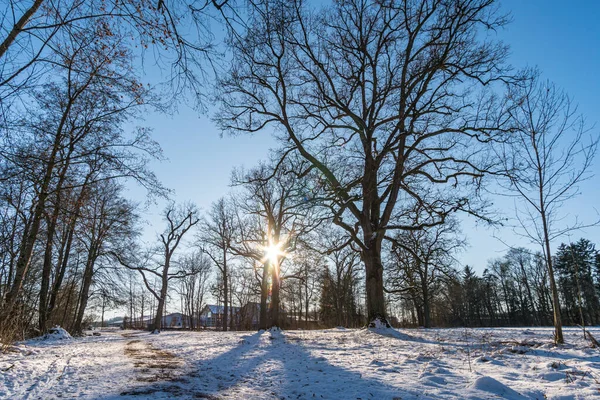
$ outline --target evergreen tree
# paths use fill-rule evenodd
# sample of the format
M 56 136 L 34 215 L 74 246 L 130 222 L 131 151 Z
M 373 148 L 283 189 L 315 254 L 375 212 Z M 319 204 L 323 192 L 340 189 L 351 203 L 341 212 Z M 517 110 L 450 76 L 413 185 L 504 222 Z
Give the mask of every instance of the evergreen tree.
M 586 239 L 580 239 L 577 243 L 561 244 L 555 257 L 556 267 L 560 287 L 564 300 L 565 313 L 569 323 L 576 324 L 590 324 L 594 325 L 600 323 L 600 302 L 597 287 L 594 283 L 593 274 L 595 268 L 597 272 L 598 253 L 593 243 Z

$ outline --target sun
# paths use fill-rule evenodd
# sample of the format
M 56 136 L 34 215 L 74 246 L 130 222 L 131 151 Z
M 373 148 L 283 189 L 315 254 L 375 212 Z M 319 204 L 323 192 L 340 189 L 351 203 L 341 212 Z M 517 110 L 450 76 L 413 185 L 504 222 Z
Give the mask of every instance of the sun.
M 273 243 L 268 245 L 264 247 L 265 255 L 264 259 L 269 261 L 272 265 L 277 265 L 280 259 L 287 256 L 286 252 L 281 249 L 283 242 Z

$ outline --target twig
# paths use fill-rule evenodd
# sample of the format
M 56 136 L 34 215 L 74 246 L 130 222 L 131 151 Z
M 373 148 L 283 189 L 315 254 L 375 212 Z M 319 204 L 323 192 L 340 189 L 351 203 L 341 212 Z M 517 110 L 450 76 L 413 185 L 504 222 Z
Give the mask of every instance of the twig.
M 600 344 L 594 337 L 589 330 L 588 330 L 584 332 L 587 334 L 587 338 L 592 342 L 592 348 L 600 348 Z
M 2 372 L 6 372 L 13 368 L 15 365 L 16 364 L 13 364 L 8 367 L 2 370 Z

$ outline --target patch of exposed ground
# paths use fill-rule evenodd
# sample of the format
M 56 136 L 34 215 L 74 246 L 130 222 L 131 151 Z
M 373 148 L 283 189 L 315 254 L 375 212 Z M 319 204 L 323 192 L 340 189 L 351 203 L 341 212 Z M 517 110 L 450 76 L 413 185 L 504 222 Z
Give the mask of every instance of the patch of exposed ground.
M 160 383 L 172 383 L 180 380 L 181 372 L 181 368 L 184 364 L 182 360 L 174 354 L 168 351 L 154 347 L 151 343 L 140 339 L 133 339 L 135 334 L 123 334 L 123 336 L 132 339 L 126 343 L 124 351 L 125 355 L 133 360 L 136 376 L 135 381 L 150 384 L 145 386 L 121 393 L 123 396 L 127 395 L 146 396 L 153 393 L 168 391 L 170 385 L 163 385 Z M 156 386 L 151 384 L 156 382 Z

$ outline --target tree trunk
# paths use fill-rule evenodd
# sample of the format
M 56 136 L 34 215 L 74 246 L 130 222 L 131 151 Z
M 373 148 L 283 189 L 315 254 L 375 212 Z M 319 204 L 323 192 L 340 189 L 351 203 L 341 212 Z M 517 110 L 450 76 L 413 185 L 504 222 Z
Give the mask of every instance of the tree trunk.
M 555 343 L 560 344 L 564 344 L 564 339 L 562 329 L 562 324 L 560 306 L 558 291 L 554 276 L 553 267 L 547 223 L 545 213 L 542 211 L 542 217 L 544 232 L 546 259 L 548 269 L 551 293 L 552 294 L 553 312 L 555 332 Z
M 29 230 L 25 231 L 18 258 L 15 266 L 14 277 L 12 284 L 5 296 L 5 300 L 2 313 L 0 319 L 4 322 L 9 321 L 15 304 L 19 298 L 30 264 L 37 235 L 39 231 L 46 195 L 47 185 L 45 185 L 37 201 L 32 220 Z M 48 175 L 48 184 L 51 178 Z
M 50 279 L 52 268 L 52 253 L 55 234 L 62 202 L 61 191 L 69 169 L 70 163 L 70 156 L 74 149 L 74 145 L 70 144 L 65 164 L 60 169 L 58 182 L 55 189 L 56 193 L 55 205 L 52 213 L 48 221 L 47 235 L 42 272 L 42 277 L 40 291 L 38 312 L 39 320 L 39 327 L 40 331 L 45 332 L 47 328 L 47 320 L 49 316 L 48 298 L 50 286 Z
M 227 259 L 226 260 L 227 255 L 225 249 L 223 252 L 224 261 L 223 266 L 223 285 L 224 295 L 223 326 L 223 331 L 227 331 L 228 317 L 228 282 Z
M 96 248 L 92 245 L 88 253 L 88 258 L 86 262 L 86 267 L 84 271 L 82 286 L 79 298 L 79 304 L 75 320 L 72 331 L 76 335 L 81 335 L 83 331 L 82 323 L 89 296 L 89 290 L 91 286 L 96 258 Z
M 67 281 L 67 285 L 66 285 L 68 292 L 66 301 L 64 303 L 63 309 L 63 313 L 60 324 L 62 327 L 66 326 L 66 320 L 68 311 L 70 306 L 72 295 L 74 291 L 73 287 L 74 285 L 75 277 L 78 271 L 79 266 L 78 262 L 75 267 L 75 271 L 73 273 L 73 279 Z
M 375 239 L 369 241 L 370 246 L 362 252 L 366 275 L 366 280 L 367 318 L 369 327 L 375 327 L 384 326 L 389 328 L 390 326 L 386 318 L 384 293 L 383 288 L 383 267 L 381 259 L 381 245 L 380 240 Z
M 269 326 L 281 328 L 280 317 L 280 287 L 279 266 L 274 264 L 271 270 L 272 291 L 271 300 L 271 320 Z
M 422 288 L 423 292 L 423 324 L 424 328 L 429 328 L 431 327 L 430 318 L 430 301 L 428 289 L 427 284 L 425 283 Z
M 104 325 L 104 317 L 105 313 L 106 297 L 104 293 L 103 294 L 102 306 L 101 313 L 101 319 L 100 330 Z
M 305 329 L 309 330 L 309 301 L 310 303 L 308 284 L 308 271 L 306 275 L 305 286 L 305 291 L 304 289 L 305 295 Z
M 46 332 L 47 327 L 48 311 L 48 299 L 52 266 L 52 253 L 58 216 L 58 204 L 57 204 L 52 215 L 48 221 L 47 236 L 44 254 L 44 257 L 40 287 L 38 309 L 38 317 L 39 329 L 42 333 Z
M 159 333 L 162 327 L 162 321 L 165 304 L 167 295 L 168 285 L 168 272 L 170 265 L 170 258 L 167 256 L 165 260 L 165 266 L 163 270 L 161 290 L 160 295 L 158 299 L 158 303 L 155 317 L 153 325 L 150 330 L 154 333 Z
M 0 45 L 0 58 L 2 58 L 8 49 L 14 41 L 19 33 L 22 32 L 25 26 L 41 5 L 43 2 L 43 0 L 36 0 L 26 11 L 16 23 L 9 33 L 8 35 Z
M 158 300 L 158 302 L 155 316 L 154 321 L 151 327 L 151 331 L 154 333 L 159 333 L 162 327 L 163 309 L 164 309 L 165 299 L 162 295 L 163 294 L 163 290 L 161 290 L 161 296 Z
M 140 325 L 141 329 L 144 329 L 144 323 L 145 299 L 144 293 L 142 291 L 141 298 L 141 311 L 140 309 L 141 315 L 141 320 Z
M 298 287 L 298 309 L 299 307 L 298 315 L 298 319 L 297 328 L 299 328 L 302 321 L 303 313 L 303 306 L 302 287 L 302 283 L 300 283 Z M 306 328 L 306 323 L 305 326 Z
M 269 267 L 269 263 L 267 260 L 263 265 L 263 270 L 261 286 L 261 300 L 260 305 L 259 326 L 259 330 L 266 330 L 268 324 L 267 317 L 268 319 L 267 310 L 268 286 Z
M 233 311 L 233 294 L 231 288 L 229 291 L 229 307 L 230 305 L 229 316 L 230 321 L 229 324 L 229 329 L 232 330 L 236 330 L 234 318 L 235 320 L 235 315 Z
M 55 307 L 55 306 L 59 291 L 67 269 L 74 237 L 75 230 L 77 221 L 79 216 L 79 212 L 83 203 L 84 197 L 85 183 L 84 185 L 76 202 L 76 206 L 74 210 L 69 223 L 66 244 L 58 263 L 56 267 L 55 279 L 51 291 L 48 306 L 48 314 L 50 317 Z M 87 183 L 87 176 L 86 181 Z

